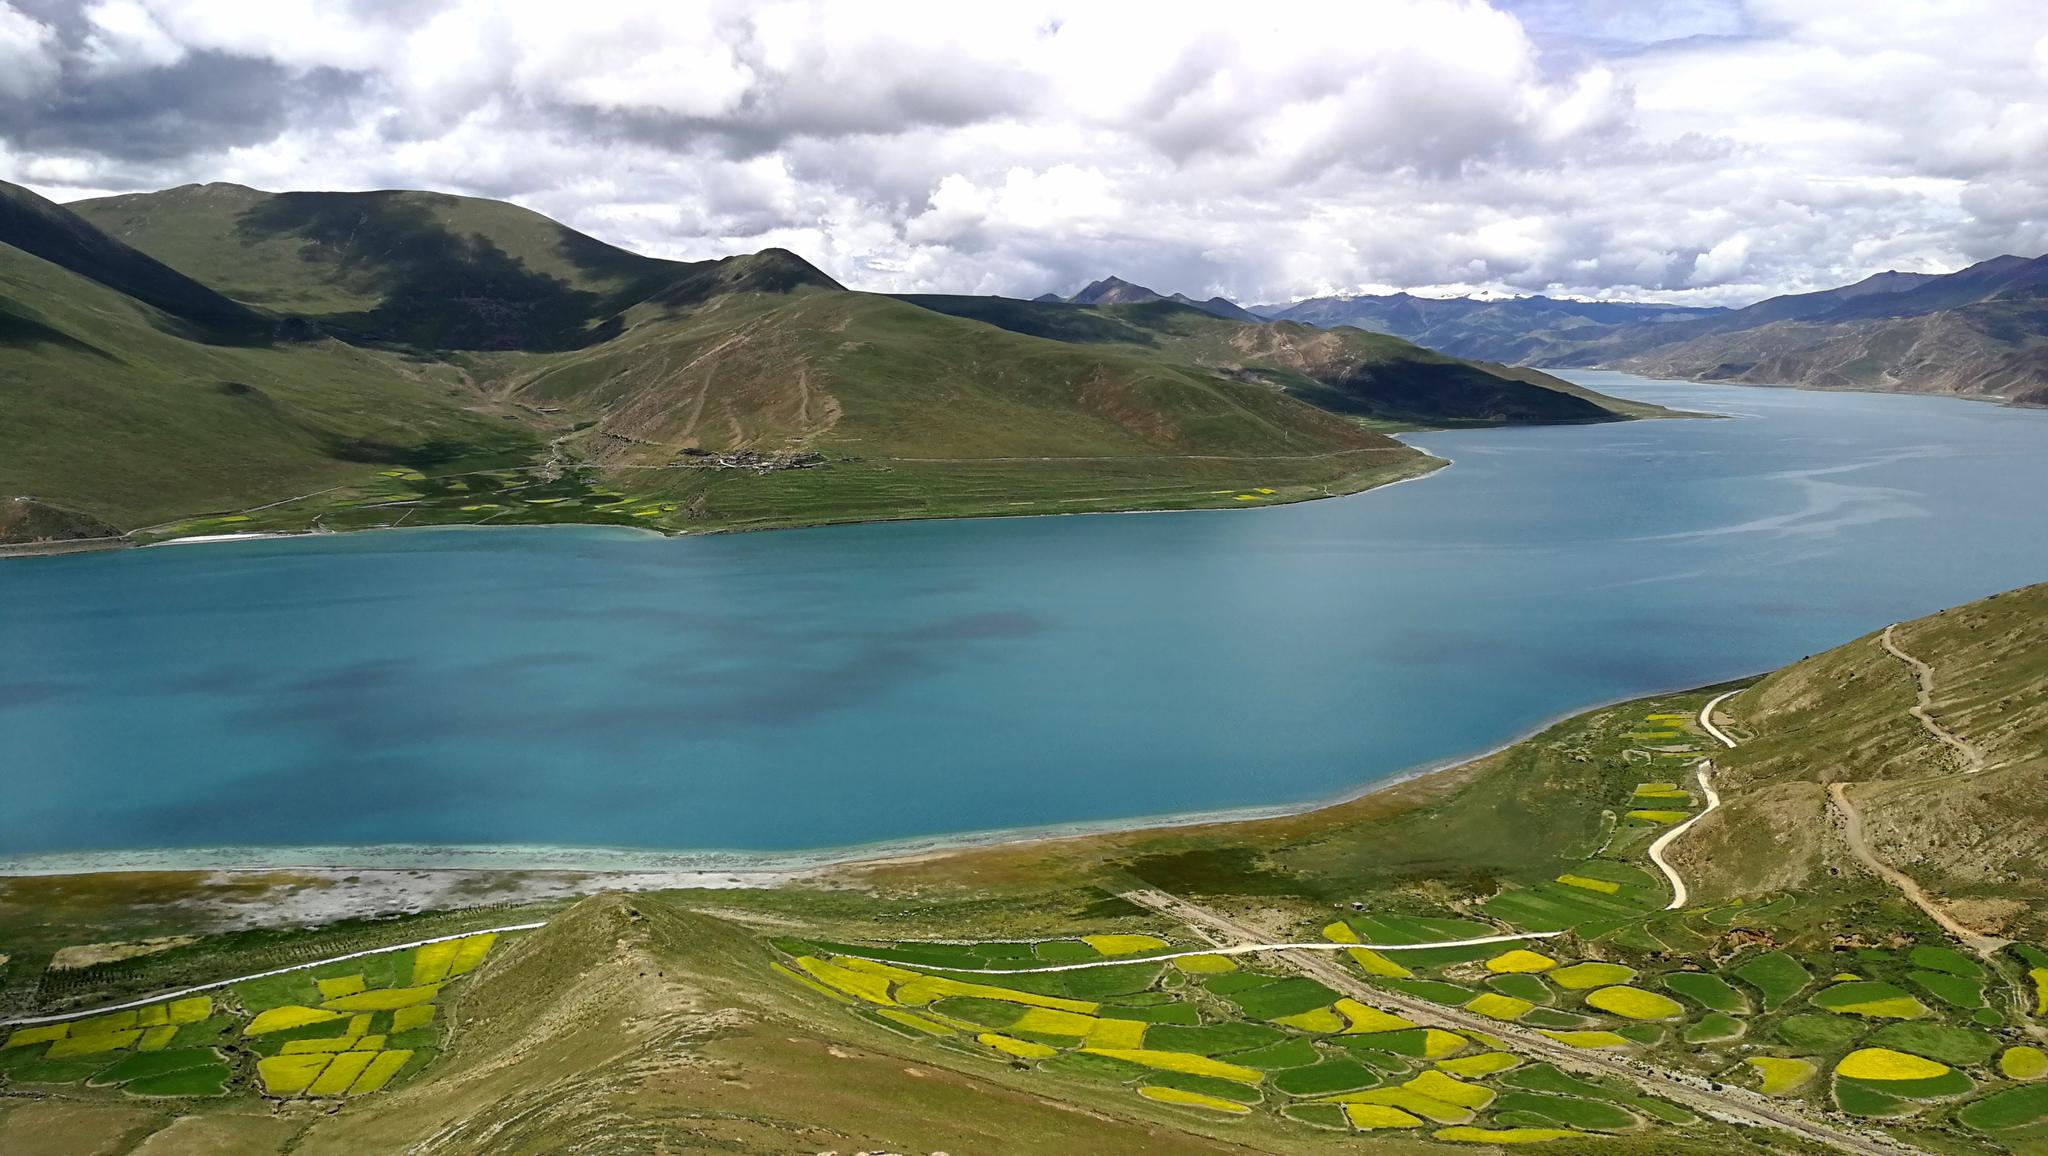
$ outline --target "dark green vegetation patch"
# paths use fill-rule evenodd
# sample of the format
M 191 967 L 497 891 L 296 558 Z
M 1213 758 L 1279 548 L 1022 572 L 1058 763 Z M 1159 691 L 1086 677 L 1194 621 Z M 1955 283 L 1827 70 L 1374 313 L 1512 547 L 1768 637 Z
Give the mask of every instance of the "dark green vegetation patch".
M 1273 1086 L 1290 1095 L 1301 1096 L 1325 1095 L 1367 1089 L 1378 1085 L 1382 1081 L 1379 1074 L 1358 1062 L 1349 1060 L 1333 1060 L 1310 1066 L 1283 1071 L 1273 1077 Z
M 1924 1057 L 1957 1066 L 1976 1066 L 1986 1063 L 2000 1048 L 2000 1042 L 1994 1037 L 1974 1030 L 1929 1023 L 1906 1022 L 1887 1025 L 1869 1036 L 1864 1042 L 1865 1046 L 1883 1047 Z
M 1761 992 L 1764 1010 L 1776 1010 L 1797 996 L 1811 982 L 1811 975 L 1794 957 L 1782 951 L 1770 951 L 1745 962 L 1732 970 L 1735 976 Z
M 1663 978 L 1664 986 L 1671 991 L 1710 1010 L 1735 1015 L 1747 1014 L 1750 1009 L 1747 999 L 1738 991 L 1717 975 L 1705 972 L 1678 971 L 1666 974 Z

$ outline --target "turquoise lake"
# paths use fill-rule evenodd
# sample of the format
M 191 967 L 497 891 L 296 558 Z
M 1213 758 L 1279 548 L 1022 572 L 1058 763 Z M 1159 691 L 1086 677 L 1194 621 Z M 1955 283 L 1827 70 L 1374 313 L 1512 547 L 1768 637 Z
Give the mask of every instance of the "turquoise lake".
M 1585 372 L 1588 385 L 1733 419 L 1431 433 L 1410 440 L 1456 462 L 1433 477 L 1339 500 L 1225 512 L 909 523 L 672 540 L 593 528 L 402 532 L 165 548 L 0 562 L 0 866 L 171 862 L 447 862 L 446 847 L 644 849 L 621 863 L 709 849 L 784 852 L 1007 829 L 1308 803 L 1505 742 L 1584 706 L 1762 671 L 1905 618 L 2048 576 L 2048 415 L 1951 400 L 1688 385 Z M 488 862 L 575 861 L 530 849 Z

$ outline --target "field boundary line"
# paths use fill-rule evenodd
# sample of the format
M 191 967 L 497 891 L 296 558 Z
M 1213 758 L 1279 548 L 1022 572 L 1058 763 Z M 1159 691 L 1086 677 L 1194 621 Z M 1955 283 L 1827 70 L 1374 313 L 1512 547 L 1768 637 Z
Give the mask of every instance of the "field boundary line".
M 1547 939 L 1563 935 L 1564 931 L 1505 934 L 1456 940 L 1409 944 L 1379 944 L 1322 942 L 1299 943 L 1253 943 L 1161 954 L 1106 958 L 1072 963 L 1008 969 L 980 969 L 909 963 L 899 960 L 875 958 L 850 951 L 834 950 L 831 955 L 905 967 L 921 967 L 929 970 L 995 976 L 1060 972 L 1092 968 L 1167 961 L 1197 956 L 1231 956 L 1290 950 L 1339 950 L 1362 949 L 1378 952 L 1423 950 Z
M 202 992 L 353 959 L 403 950 L 480 935 L 535 930 L 546 926 L 546 921 L 477 929 L 353 952 L 327 958 L 184 988 L 169 992 L 96 1008 L 39 1016 L 0 1018 L 0 1026 L 30 1026 L 61 1022 L 145 1006 Z

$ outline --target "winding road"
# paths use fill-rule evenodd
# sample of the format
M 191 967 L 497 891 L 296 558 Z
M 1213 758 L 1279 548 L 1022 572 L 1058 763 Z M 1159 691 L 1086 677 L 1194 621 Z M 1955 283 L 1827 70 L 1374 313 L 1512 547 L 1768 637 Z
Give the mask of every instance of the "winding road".
M 1680 874 L 1665 858 L 1665 851 L 1673 842 L 1699 821 L 1720 807 L 1722 800 L 1711 784 L 1712 761 L 1703 759 L 1695 767 L 1697 781 L 1707 805 L 1702 811 L 1667 831 L 1652 843 L 1648 850 L 1648 857 L 1665 876 L 1674 894 L 1664 910 L 1678 910 L 1687 904 L 1689 892 Z M 1728 748 L 1736 747 L 1736 741 L 1716 726 L 1711 719 L 1713 711 L 1722 703 L 1739 692 L 1739 688 L 1716 696 L 1704 706 L 1699 715 L 1699 723 L 1709 734 Z
M 1917 684 L 1917 702 L 1909 711 L 1935 738 L 1956 751 L 1964 761 L 1964 774 L 1977 774 L 1986 768 L 1986 760 L 1974 746 L 1953 733 L 1937 721 L 1931 714 L 1934 694 L 1934 672 L 1930 665 L 1905 651 L 1896 642 L 1894 634 L 1897 623 L 1886 626 L 1880 638 L 1881 645 L 1889 654 L 1905 663 L 1915 672 Z
M 1848 792 L 1851 782 L 1828 783 L 1829 802 L 1839 819 L 1839 830 L 1852 855 L 1871 873 L 1895 888 L 1947 933 L 1987 960 L 2012 941 L 1970 929 L 1950 915 L 1909 875 L 1883 861 L 1868 844 L 1859 812 Z M 1932 717 L 1931 709 L 1935 692 L 1934 673 L 1930 665 L 1902 649 L 1895 640 L 1896 623 L 1886 627 L 1879 639 L 1883 650 L 1908 665 L 1916 675 L 1917 701 L 1908 711 L 1935 738 L 1958 753 L 1964 763 L 1963 775 L 1974 775 L 1986 769 L 1984 756 L 1971 744 L 1957 736 Z

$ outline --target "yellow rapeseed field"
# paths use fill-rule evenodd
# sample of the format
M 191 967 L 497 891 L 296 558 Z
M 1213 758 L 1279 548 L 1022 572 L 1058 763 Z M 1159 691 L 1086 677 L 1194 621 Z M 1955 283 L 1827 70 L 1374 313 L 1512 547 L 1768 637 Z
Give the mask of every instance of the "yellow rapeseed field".
M 1349 1027 L 1349 1021 L 1332 1008 L 1327 1007 L 1276 1018 L 1270 1022 L 1314 1034 L 1327 1034 L 1345 1032 Z
M 2048 1076 L 2048 1052 L 2030 1045 L 2017 1045 L 2007 1049 L 2000 1057 L 1999 1069 L 2006 1078 L 2018 1081 L 2032 1081 Z
M 1339 998 L 1332 1007 L 1349 1022 L 1343 1034 L 1367 1034 L 1402 1030 L 1415 1027 L 1414 1023 L 1394 1014 L 1372 1007 L 1349 997 Z
M 1394 1087 L 1342 1094 L 1316 1101 L 1394 1107 L 1441 1124 L 1462 1124 L 1473 1120 L 1473 1113 L 1467 1108 L 1431 1097 L 1404 1087 Z
M 1227 956 L 1204 954 L 1178 958 L 1172 961 L 1175 967 L 1186 973 L 1199 975 L 1227 973 L 1237 970 L 1237 964 Z
M 1493 1144 L 1513 1144 L 1540 1143 L 1571 1138 L 1582 1134 L 1566 1129 L 1525 1127 L 1498 1129 L 1469 1126 L 1454 1126 L 1440 1129 L 1432 1134 L 1434 1138 L 1448 1141 Z
M 1835 1074 L 1857 1079 L 1885 1081 L 1896 1081 L 1928 1079 L 1947 1074 L 1952 1069 L 1936 1061 L 1881 1047 L 1858 1049 L 1849 1053 L 1837 1065 Z
M 1624 984 L 1636 977 L 1636 971 L 1620 964 L 1601 962 L 1582 962 L 1558 969 L 1550 973 L 1547 979 L 1568 990 L 1577 990 L 1615 984 Z
M 117 1030 L 71 1035 L 51 1043 L 45 1055 L 49 1060 L 87 1055 L 95 1055 L 125 1049 L 136 1042 L 144 1030 L 136 1027 Z
M 1394 1128 L 1411 1128 L 1423 1126 L 1424 1121 L 1416 1116 L 1391 1105 L 1348 1103 L 1343 1105 L 1346 1117 L 1353 1126 L 1363 1130 Z
M 1556 960 L 1537 952 L 1526 949 L 1514 949 L 1485 961 L 1485 966 L 1489 971 L 1499 974 L 1538 972 L 1548 970 L 1556 965 Z
M 206 996 L 197 996 L 170 1001 L 167 1007 L 167 1020 L 169 1024 L 178 1025 L 198 1023 L 204 1021 L 213 1014 L 213 998 Z
M 357 974 L 348 976 L 316 980 L 316 985 L 323 999 L 334 999 L 358 993 L 364 990 L 366 986 L 364 976 Z
M 1461 1077 L 1479 1078 L 1517 1067 L 1521 1061 L 1512 1054 L 1504 1052 L 1488 1052 L 1466 1057 L 1444 1060 L 1437 1063 L 1438 1068 Z
M 380 1090 L 394 1076 L 401 1070 L 414 1053 L 409 1050 L 399 1049 L 381 1051 L 375 1054 L 369 1064 L 349 1089 L 349 1095 L 362 1095 Z
M 53 1041 L 63 1038 L 68 1035 L 71 1025 L 67 1023 L 41 1025 L 16 1029 L 8 1038 L 4 1047 L 9 1048 Z
M 977 1037 L 980 1043 L 1013 1057 L 1030 1060 L 1044 1059 L 1058 1054 L 1058 1049 L 1036 1042 L 1017 1039 L 995 1033 L 983 1033 Z
M 1144 1034 L 1150 1025 L 1143 1021 L 1116 1019 L 1097 1019 L 1085 1037 L 1084 1043 L 1090 1047 L 1125 1049 L 1142 1049 Z
M 1259 1084 L 1264 1076 L 1256 1070 L 1190 1053 L 1141 1049 L 1091 1048 L 1081 1049 L 1088 1054 L 1094 1054 L 1158 1069 L 1211 1077 L 1249 1084 Z
M 458 976 L 466 974 L 478 967 L 497 939 L 497 933 L 486 933 L 467 937 L 456 942 L 458 949 L 448 971 L 448 976 Z
M 1079 1037 L 1087 1037 L 1100 1022 L 1094 1017 L 1057 1009 L 1029 1006 L 1011 1026 L 1011 1030 L 1041 1034 Z
M 1817 1070 L 1814 1064 L 1804 1059 L 1773 1057 L 1751 1057 L 1746 1062 L 1758 1072 L 1762 1079 L 1761 1091 L 1769 1095 L 1781 1095 L 1799 1088 L 1809 1081 Z
M 1586 1049 L 1601 1049 L 1627 1046 L 1629 1042 L 1626 1038 L 1614 1032 L 1594 1030 L 1586 1031 L 1560 1031 L 1544 1030 L 1543 1034 L 1569 1046 Z
M 1104 956 L 1113 956 L 1133 954 L 1160 949 L 1168 946 L 1165 940 L 1149 935 L 1135 934 L 1105 934 L 1083 936 L 1082 940 Z
M 344 1018 L 344 1013 L 336 1010 L 316 1009 L 293 1005 L 288 1005 L 259 1012 L 242 1030 L 245 1036 L 255 1036 Z
M 415 986 L 437 983 L 445 979 L 459 949 L 457 941 L 450 940 L 424 945 L 416 950 L 413 966 L 411 984 Z
M 323 1097 L 345 1095 L 374 1059 L 374 1052 L 346 1052 L 334 1056 L 328 1064 L 306 1089 L 306 1095 Z
M 1829 1009 L 1839 1013 L 1860 1015 L 1871 1018 L 1914 1019 L 1927 1014 L 1927 1008 L 1917 999 L 1909 995 L 1835 1006 Z
M 284 1042 L 279 1054 L 292 1055 L 326 1054 L 352 1050 L 361 1037 L 351 1036 L 329 1038 L 292 1040 Z
M 1489 1018 L 1506 1021 L 1518 1020 L 1534 1008 L 1534 1004 L 1529 1001 L 1495 992 L 1484 992 L 1464 1005 L 1465 1009 Z
M 855 1002 L 848 994 L 827 986 L 811 976 L 801 973 L 778 962 L 769 964 L 771 970 L 837 1002 L 844 1004 Z M 401 1009 L 393 1013 L 395 1017 L 410 1009 Z M 431 1009 L 432 1005 L 415 1005 Z
M 1367 948 L 1352 948 L 1346 954 L 1368 975 L 1384 978 L 1411 978 L 1414 973 L 1380 953 Z
M 328 1065 L 332 1057 L 325 1054 L 311 1055 L 284 1055 L 260 1058 L 257 1063 L 259 1077 L 267 1094 L 278 1096 L 290 1096 L 303 1092 Z
M 917 1031 L 936 1036 L 949 1036 L 953 1034 L 952 1029 L 945 1024 L 918 1014 L 895 1008 L 881 1008 L 876 1014 Z
M 816 980 L 828 987 L 869 1002 L 885 1005 L 893 1005 L 897 1002 L 889 996 L 889 981 L 887 977 L 853 970 L 814 957 L 804 956 L 796 959 L 797 966 Z
M 1139 1089 L 1139 1095 L 1158 1102 L 1195 1107 L 1236 1115 L 1244 1115 L 1250 1112 L 1250 1107 L 1222 1098 L 1180 1089 L 1147 1085 Z
M 1491 1103 L 1496 1096 L 1492 1090 L 1483 1086 L 1463 1081 L 1441 1071 L 1427 1070 L 1401 1085 L 1405 1089 L 1433 1099 L 1471 1109 L 1480 1109 Z
M 421 986 L 367 990 L 355 994 L 323 1002 L 323 1008 L 343 1012 L 375 1012 L 432 1002 L 440 990 L 441 984 L 432 983 Z
M 1585 997 L 1589 1006 L 1634 1020 L 1655 1020 L 1681 1017 L 1684 1013 L 1683 1007 L 1668 997 L 1638 988 L 1626 986 L 1610 986 L 1593 991 Z

